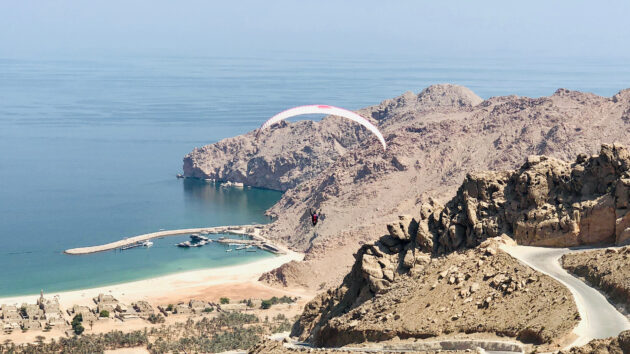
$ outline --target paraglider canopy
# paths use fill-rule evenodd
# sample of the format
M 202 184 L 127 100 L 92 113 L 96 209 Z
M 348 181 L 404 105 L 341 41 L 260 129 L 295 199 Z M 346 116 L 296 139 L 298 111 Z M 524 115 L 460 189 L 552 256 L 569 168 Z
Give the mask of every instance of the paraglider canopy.
M 308 114 L 319 114 L 332 115 L 346 118 L 361 124 L 369 130 L 378 138 L 382 145 L 385 151 L 387 147 L 386 142 L 378 128 L 365 118 L 354 112 L 342 108 L 326 105 L 306 105 L 292 108 L 281 112 L 270 118 L 261 126 L 260 130 L 268 128 L 274 124 L 291 117 Z

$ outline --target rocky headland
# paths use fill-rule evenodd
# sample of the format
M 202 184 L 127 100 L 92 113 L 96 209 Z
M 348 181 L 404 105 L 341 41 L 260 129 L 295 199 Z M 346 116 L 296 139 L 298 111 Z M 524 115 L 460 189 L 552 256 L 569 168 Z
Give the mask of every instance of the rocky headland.
M 614 243 L 627 237 L 623 228 L 615 224 L 622 216 L 616 196 L 600 188 L 622 189 L 616 183 L 625 183 L 618 165 L 597 172 L 594 164 L 605 163 L 608 157 L 623 160 L 622 156 L 614 156 L 613 145 L 594 161 L 589 155 L 599 152 L 602 144 L 627 141 L 630 136 L 630 89 L 609 97 L 560 89 L 549 97 L 531 98 L 514 96 L 494 97 L 484 101 L 467 88 L 454 85 L 434 85 L 417 94 L 410 92 L 359 111 L 379 126 L 389 144 L 385 154 L 374 138 L 359 125 L 329 116 L 320 122 L 304 121 L 280 124 L 269 130 L 250 133 L 196 149 L 184 158 L 185 176 L 223 181 L 227 180 L 285 191 L 281 200 L 267 212 L 276 218 L 267 231 L 267 236 L 306 254 L 305 261 L 289 263 L 262 278 L 271 283 L 312 287 L 336 285 L 351 268 L 353 252 L 362 244 L 376 240 L 383 234 L 383 226 L 403 214 L 414 215 L 419 223 L 427 227 L 436 252 L 447 252 L 481 242 L 480 232 L 489 235 L 507 233 L 527 244 L 565 245 L 604 242 Z M 476 183 L 495 183 L 489 195 L 475 195 L 472 190 L 461 190 L 457 201 L 441 206 L 457 189 L 463 179 L 470 189 Z M 509 207 L 489 199 L 493 194 L 505 198 L 505 193 L 522 194 Z M 509 171 L 519 168 L 529 155 L 547 156 L 528 161 L 524 171 L 467 174 L 470 171 Z M 320 210 L 321 221 L 315 229 L 309 224 L 308 209 Z M 587 178 L 597 178 L 599 174 L 609 174 L 617 181 L 596 185 Z M 444 225 L 428 224 L 432 213 L 443 214 Z M 573 178 L 588 187 L 563 183 L 565 178 Z M 561 162 L 574 159 L 578 152 L 586 154 L 574 163 Z M 470 218 L 456 208 L 468 208 Z M 480 223 L 486 212 L 494 215 Z M 547 183 L 544 189 L 535 183 Z M 605 222 L 595 222 L 603 217 Z

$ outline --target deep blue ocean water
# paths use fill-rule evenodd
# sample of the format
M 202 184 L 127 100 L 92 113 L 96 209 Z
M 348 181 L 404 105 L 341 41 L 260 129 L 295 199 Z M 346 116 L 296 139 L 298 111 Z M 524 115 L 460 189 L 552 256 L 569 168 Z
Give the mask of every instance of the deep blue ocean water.
M 219 58 L 133 57 L 46 60 L 0 59 L 0 296 L 67 290 L 116 283 L 186 270 L 241 263 L 271 255 L 265 253 L 225 252 L 222 246 L 214 245 L 192 250 L 177 249 L 172 245 L 182 237 L 158 239 L 153 248 L 79 256 L 62 255 L 64 249 L 103 243 L 143 233 L 166 229 L 266 222 L 263 212 L 281 197 L 279 192 L 257 189 L 227 189 L 197 181 L 175 179 L 175 174 L 181 172 L 182 157 L 194 148 L 254 129 L 270 116 L 292 105 L 322 103 L 357 109 L 410 90 L 417 92 L 430 84 L 447 82 L 465 85 L 482 97 L 513 94 L 537 97 L 551 94 L 559 87 L 587 91 L 609 96 L 630 85 L 630 67 L 623 61 L 559 59 L 531 61 L 516 59 L 395 59 L 391 58 L 327 59 L 279 55 L 273 58 Z

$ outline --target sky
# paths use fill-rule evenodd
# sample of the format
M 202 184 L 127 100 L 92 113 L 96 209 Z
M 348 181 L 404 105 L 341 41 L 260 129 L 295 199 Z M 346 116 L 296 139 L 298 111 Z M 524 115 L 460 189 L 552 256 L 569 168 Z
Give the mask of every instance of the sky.
M 0 0 L 0 57 L 47 57 L 121 55 L 250 56 L 280 52 L 347 57 L 374 56 L 396 56 L 531 57 L 571 57 L 620 58 L 630 57 L 630 28 L 627 17 L 630 12 L 630 1 L 535 0 L 531 1 L 446 1 L 304 0 L 173 1 L 169 0 L 22 0 L 18 1 Z

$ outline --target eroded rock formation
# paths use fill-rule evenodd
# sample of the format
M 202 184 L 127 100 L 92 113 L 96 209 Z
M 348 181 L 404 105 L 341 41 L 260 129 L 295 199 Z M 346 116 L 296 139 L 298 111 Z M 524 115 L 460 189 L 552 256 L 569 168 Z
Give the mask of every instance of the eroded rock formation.
M 527 245 L 562 247 L 599 244 L 624 244 L 629 241 L 630 227 L 629 199 L 630 191 L 630 151 L 619 145 L 603 145 L 599 154 L 593 156 L 579 155 L 573 164 L 543 156 L 531 156 L 520 169 L 510 172 L 485 172 L 468 174 L 456 195 L 443 208 L 433 203 L 426 204 L 422 209 L 430 212 L 421 213 L 419 220 L 418 242 L 433 246 L 432 252 L 438 254 L 448 253 L 458 249 L 474 247 L 488 238 L 504 234 L 511 236 L 518 244 Z

